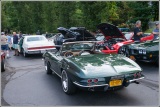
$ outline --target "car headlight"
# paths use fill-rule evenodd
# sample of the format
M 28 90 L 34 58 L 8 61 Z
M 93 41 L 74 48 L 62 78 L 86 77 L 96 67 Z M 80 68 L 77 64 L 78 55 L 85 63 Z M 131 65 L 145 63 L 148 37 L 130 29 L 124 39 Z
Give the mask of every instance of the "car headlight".
M 143 52 L 143 50 L 139 50 L 139 54 L 142 54 Z
M 146 50 L 144 49 L 140 49 L 139 52 L 139 54 L 146 54 Z
M 146 50 L 143 50 L 143 54 L 146 54 Z

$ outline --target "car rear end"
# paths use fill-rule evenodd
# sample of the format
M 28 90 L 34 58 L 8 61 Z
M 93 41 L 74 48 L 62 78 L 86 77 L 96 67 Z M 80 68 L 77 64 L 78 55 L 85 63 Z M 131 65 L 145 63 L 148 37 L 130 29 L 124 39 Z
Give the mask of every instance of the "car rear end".
M 28 47 L 27 49 L 27 53 L 30 54 L 42 54 L 46 52 L 46 51 L 53 52 L 56 50 L 54 46 L 40 46 L 38 47 Z
M 34 36 L 26 38 L 25 38 L 24 42 L 25 40 L 25 45 L 23 46 L 25 53 L 30 54 L 42 54 L 46 52 L 47 51 L 48 51 L 52 52 L 56 50 L 56 47 L 55 49 L 54 43 L 49 42 L 44 36 L 39 36 L 35 37 Z M 41 39 L 36 39 L 39 38 Z

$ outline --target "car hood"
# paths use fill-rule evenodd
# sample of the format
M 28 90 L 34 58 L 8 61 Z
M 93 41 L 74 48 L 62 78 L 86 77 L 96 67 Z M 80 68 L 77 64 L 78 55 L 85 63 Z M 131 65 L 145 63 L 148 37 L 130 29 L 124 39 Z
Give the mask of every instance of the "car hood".
M 60 27 L 56 29 L 58 30 L 58 31 L 63 34 L 64 37 L 67 33 L 68 33 L 75 36 L 80 35 L 78 32 L 75 32 L 70 30 L 63 27 Z
M 88 37 L 88 38 L 96 40 L 95 36 L 88 31 L 84 28 L 81 29 L 80 27 L 80 29 L 75 27 L 76 28 L 72 27 L 68 30 L 70 30 L 76 32 L 80 33 L 78 34 L 82 36 L 80 37 Z
M 142 43 L 132 44 L 131 43 L 131 48 L 140 49 L 146 49 L 155 50 L 159 50 L 159 40 L 154 40 L 156 41 L 147 41 Z
M 139 71 L 142 71 L 138 64 L 137 64 L 132 60 L 128 58 L 121 55 L 117 55 L 115 54 L 111 55 L 101 54 L 89 54 L 91 55 L 86 55 L 74 57 L 69 58 L 70 61 L 76 66 L 80 69 L 81 69 L 83 77 L 89 78 L 94 77 L 103 77 L 110 76 L 121 75 L 125 74 L 132 73 Z
M 106 38 L 107 40 L 111 38 L 120 38 L 127 39 L 125 37 L 120 31 L 117 27 L 111 24 L 106 23 L 102 23 L 97 26 L 97 27 L 103 34 Z

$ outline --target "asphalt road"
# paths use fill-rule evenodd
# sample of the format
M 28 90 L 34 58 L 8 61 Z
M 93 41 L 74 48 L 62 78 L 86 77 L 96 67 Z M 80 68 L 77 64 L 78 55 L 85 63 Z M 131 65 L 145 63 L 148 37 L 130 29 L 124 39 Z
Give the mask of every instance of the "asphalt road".
M 75 95 L 71 95 L 71 96 L 65 94 L 62 89 L 60 79 L 57 75 L 51 74 L 53 75 L 47 75 L 45 71 L 41 55 L 34 55 L 27 58 L 24 58 L 22 55 L 18 56 L 13 56 L 13 51 L 9 54 L 11 54 L 11 58 L 7 59 L 6 62 L 6 67 L 7 65 L 6 71 L 1 73 L 2 78 L 1 83 L 2 81 L 2 87 L 1 91 L 2 95 L 1 102 L 2 106 L 8 106 L 6 105 L 17 106 L 62 106 L 66 105 L 67 106 L 90 106 L 94 105 L 95 106 L 158 106 L 159 104 L 159 68 L 154 65 L 155 64 L 145 63 L 139 63 L 142 68 L 143 68 L 143 72 L 146 78 L 143 80 L 141 80 L 140 84 L 132 84 L 126 88 L 123 88 L 122 90 L 102 92 L 91 92 L 79 90 Z

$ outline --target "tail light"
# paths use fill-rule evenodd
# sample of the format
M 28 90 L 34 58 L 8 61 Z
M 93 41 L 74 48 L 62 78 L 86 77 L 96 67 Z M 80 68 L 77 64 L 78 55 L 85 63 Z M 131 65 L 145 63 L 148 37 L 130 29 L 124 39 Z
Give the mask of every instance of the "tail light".
M 88 79 L 87 82 L 90 83 L 92 82 L 92 79 Z
M 135 79 L 137 77 L 137 73 L 135 73 L 134 76 Z
M 141 77 L 141 72 L 138 72 L 134 74 L 134 78 Z
M 137 75 L 139 77 L 141 77 L 141 72 L 138 72 Z
M 98 79 L 94 79 L 94 82 L 97 83 L 98 81 Z
M 87 82 L 90 83 L 92 82 L 97 83 L 98 81 L 98 79 L 88 79 Z

